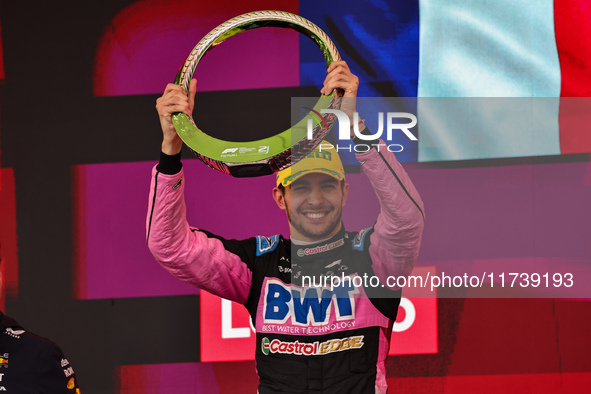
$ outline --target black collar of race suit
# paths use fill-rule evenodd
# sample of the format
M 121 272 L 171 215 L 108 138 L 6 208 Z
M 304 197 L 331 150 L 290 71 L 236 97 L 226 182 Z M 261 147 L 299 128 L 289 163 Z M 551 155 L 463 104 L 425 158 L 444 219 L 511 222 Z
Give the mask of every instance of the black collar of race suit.
M 303 262 L 327 258 L 334 253 L 340 251 L 342 247 L 346 244 L 348 237 L 343 224 L 337 234 L 327 240 L 321 242 L 303 245 L 298 245 L 292 242 L 291 245 L 291 253 L 292 261 L 297 260 Z
M 4 331 L 3 330 L 8 327 L 12 328 L 17 327 L 22 328 L 18 323 L 18 322 L 13 319 L 12 318 L 7 316 L 1 311 L 0 312 L 0 330 Z

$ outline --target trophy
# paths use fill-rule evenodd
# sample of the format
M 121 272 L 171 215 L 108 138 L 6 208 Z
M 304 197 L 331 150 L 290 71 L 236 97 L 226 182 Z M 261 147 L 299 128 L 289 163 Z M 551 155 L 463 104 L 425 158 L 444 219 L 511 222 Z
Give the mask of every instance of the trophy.
M 237 177 L 252 177 L 272 174 L 290 166 L 303 158 L 315 148 L 329 131 L 337 117 L 333 114 L 320 115 L 321 109 L 340 109 L 341 93 L 334 91 L 328 96 L 322 95 L 314 107 L 310 111 L 323 117 L 323 121 L 317 123 L 310 136 L 307 130 L 305 118 L 289 129 L 264 139 L 236 142 L 219 139 L 205 133 L 198 128 L 191 116 L 183 113 L 176 113 L 172 115 L 173 124 L 179 136 L 201 161 L 219 171 Z M 174 83 L 184 87 L 187 92 L 197 65 L 202 57 L 211 49 L 231 37 L 245 31 L 263 27 L 273 27 L 290 28 L 311 38 L 322 51 L 327 67 L 334 61 L 340 60 L 340 56 L 335 46 L 328 36 L 315 24 L 297 15 L 280 11 L 257 11 L 238 16 L 223 23 L 212 30 L 196 45 L 177 74 Z

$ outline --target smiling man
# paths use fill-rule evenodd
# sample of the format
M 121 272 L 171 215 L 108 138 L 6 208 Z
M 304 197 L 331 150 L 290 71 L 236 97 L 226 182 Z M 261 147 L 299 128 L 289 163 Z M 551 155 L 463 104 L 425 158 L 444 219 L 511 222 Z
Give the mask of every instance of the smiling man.
M 357 156 L 379 199 L 381 210 L 373 227 L 356 232 L 346 232 L 341 218 L 349 190 L 338 152 L 324 141 L 303 160 L 277 174 L 273 197 L 279 208 L 285 211 L 290 225 L 290 238 L 259 236 L 240 241 L 228 240 L 201 229 L 190 227 L 186 219 L 180 156 L 182 142 L 172 126 L 171 114 L 177 112 L 192 113 L 196 85 L 193 81 L 188 95 L 179 85 L 168 85 L 157 105 L 164 137 L 160 162 L 153 170 L 147 225 L 148 246 L 158 262 L 180 279 L 216 295 L 246 305 L 256 330 L 256 357 L 260 393 L 385 393 L 387 389 L 385 364 L 390 337 L 400 301 L 401 289 L 387 286 L 388 276 L 409 275 L 418 256 L 424 222 L 423 203 L 407 174 L 391 152 L 374 148 Z M 344 62 L 335 62 L 330 65 L 321 93 L 328 94 L 334 89 L 344 89 L 345 105 L 341 107 L 353 119 L 358 81 Z M 326 278 L 341 277 L 351 279 L 323 287 L 303 286 L 305 277 Z M 369 284 L 355 285 L 352 279 L 370 278 Z M 352 137 L 355 144 L 364 142 Z
M 342 209 L 346 201 L 349 186 L 345 183 L 343 167 L 337 152 L 331 144 L 324 141 L 303 160 L 277 174 L 277 186 L 273 191 L 273 196 L 280 209 L 285 210 L 290 224 L 290 238 L 313 243 L 319 239 L 333 237 L 342 227 L 341 220 Z

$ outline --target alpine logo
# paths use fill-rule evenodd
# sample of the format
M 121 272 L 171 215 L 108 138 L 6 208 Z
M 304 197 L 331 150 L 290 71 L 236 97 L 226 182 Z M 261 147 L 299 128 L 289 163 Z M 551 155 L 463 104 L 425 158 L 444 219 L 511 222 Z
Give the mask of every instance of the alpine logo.
M 279 235 L 275 235 L 271 237 L 259 236 L 256 237 L 257 247 L 256 256 L 260 256 L 266 253 L 271 252 L 275 250 L 279 242 Z
M 355 336 L 351 337 L 334 339 L 323 342 L 301 343 L 299 341 L 291 342 L 285 342 L 278 339 L 270 340 L 265 336 L 261 342 L 261 350 L 264 355 L 269 355 L 270 353 L 285 354 L 301 355 L 305 356 L 324 355 L 332 353 L 361 348 L 364 344 L 363 342 L 364 336 Z
M 333 249 L 341 246 L 345 243 L 343 238 L 331 243 L 319 246 L 312 248 L 307 248 L 305 249 L 301 248 L 297 251 L 297 255 L 300 257 L 317 254 L 318 253 L 322 253 Z

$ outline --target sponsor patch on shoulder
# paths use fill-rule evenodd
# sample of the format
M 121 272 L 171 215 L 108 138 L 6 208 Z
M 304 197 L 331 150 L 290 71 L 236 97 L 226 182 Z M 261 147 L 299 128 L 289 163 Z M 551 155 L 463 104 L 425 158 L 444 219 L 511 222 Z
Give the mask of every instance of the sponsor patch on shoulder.
M 279 235 L 275 235 L 271 237 L 257 236 L 256 241 L 257 239 L 257 247 L 256 256 L 260 256 L 266 253 L 271 252 L 275 250 L 279 242 Z
M 361 230 L 357 235 L 356 235 L 353 241 L 352 246 L 354 250 L 363 251 L 364 247 L 365 239 L 367 235 L 373 227 L 372 227 Z

